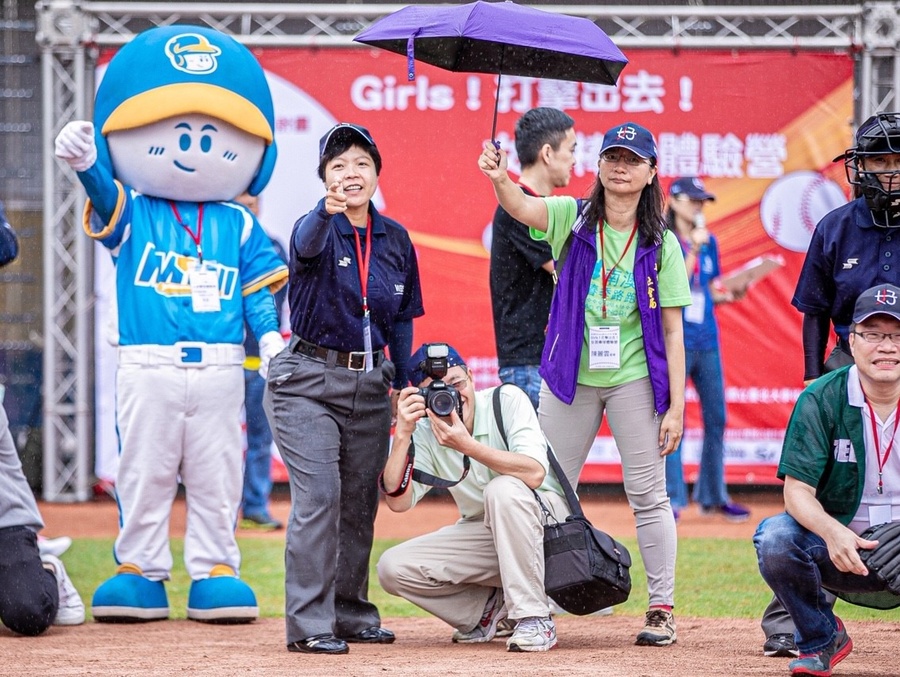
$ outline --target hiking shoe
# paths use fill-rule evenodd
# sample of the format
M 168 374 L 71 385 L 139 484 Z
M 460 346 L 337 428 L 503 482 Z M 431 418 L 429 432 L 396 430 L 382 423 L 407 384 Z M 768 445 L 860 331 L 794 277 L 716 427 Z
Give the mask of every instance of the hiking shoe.
M 716 515 L 722 515 L 727 521 L 738 523 L 746 521 L 750 515 L 750 510 L 740 504 L 732 503 L 728 503 L 718 506 L 700 506 L 700 514 L 705 516 Z
M 837 635 L 831 645 L 816 654 L 801 654 L 795 659 L 790 662 L 789 667 L 792 675 L 813 675 L 819 677 L 829 677 L 832 673 L 832 668 L 849 655 L 853 646 L 852 641 L 840 619 L 836 617 L 837 625 Z
M 496 638 L 505 638 L 512 635 L 516 626 L 516 621 L 512 620 L 507 617 L 499 621 L 497 625 L 497 629 L 495 635 Z
M 793 633 L 774 633 L 767 638 L 763 646 L 763 652 L 765 657 L 789 657 L 791 658 L 799 656 L 799 650 L 795 642 Z
M 491 641 L 496 635 L 498 624 L 507 617 L 507 611 L 505 607 L 502 588 L 494 588 L 486 603 L 480 620 L 476 626 L 468 632 L 454 631 L 451 639 L 453 643 L 482 643 Z
M 82 599 L 72 583 L 62 562 L 59 558 L 53 555 L 47 554 L 40 556 L 44 566 L 53 573 L 57 581 L 59 597 L 59 605 L 57 615 L 53 622 L 54 625 L 69 626 L 79 625 L 85 623 L 85 609 Z
M 507 641 L 507 650 L 511 652 L 541 652 L 550 650 L 557 645 L 557 635 L 554 621 L 549 617 L 529 617 L 519 620 L 512 635 Z
M 637 636 L 635 644 L 642 646 L 666 646 L 676 643 L 676 623 L 672 612 L 659 608 L 650 608 L 646 614 L 644 628 Z
M 241 528 L 249 529 L 268 530 L 270 531 L 283 529 L 283 525 L 280 521 L 273 518 L 267 514 L 250 514 L 243 517 L 240 524 Z

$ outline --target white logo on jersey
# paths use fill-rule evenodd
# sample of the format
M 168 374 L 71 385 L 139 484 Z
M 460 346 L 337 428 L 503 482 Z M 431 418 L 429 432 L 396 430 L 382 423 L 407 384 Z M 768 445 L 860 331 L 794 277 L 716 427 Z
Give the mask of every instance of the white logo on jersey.
M 833 442 L 833 451 L 836 462 L 843 463 L 856 463 L 855 451 L 851 442 L 849 439 L 838 439 Z
M 167 297 L 190 297 L 191 293 L 188 276 L 189 270 L 196 263 L 197 259 L 170 251 L 158 251 L 152 243 L 147 243 L 134 277 L 134 286 L 139 287 L 151 287 L 160 295 Z M 218 277 L 220 298 L 227 300 L 233 298 L 239 279 L 239 272 L 237 268 L 224 266 L 213 261 L 205 261 L 204 265 L 211 267 L 216 270 Z
M 847 270 L 851 269 L 854 265 L 858 265 L 858 258 L 848 258 L 842 265 L 842 269 Z
M 405 288 L 405 284 L 401 283 L 395 283 L 394 286 L 395 290 L 394 295 L 402 295 L 404 292 Z
M 343 267 L 349 267 L 351 260 L 350 258 L 345 256 L 346 257 L 344 257 L 338 261 L 338 266 Z

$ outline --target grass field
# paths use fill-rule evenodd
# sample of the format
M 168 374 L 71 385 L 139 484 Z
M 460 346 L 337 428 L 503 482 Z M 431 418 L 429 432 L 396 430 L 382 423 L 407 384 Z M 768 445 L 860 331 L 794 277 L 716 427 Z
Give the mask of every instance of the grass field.
M 678 615 L 715 618 L 759 618 L 772 595 L 758 573 L 755 552 L 749 540 L 692 538 L 680 540 L 678 546 L 676 601 Z M 283 544 L 280 540 L 238 538 L 243 557 L 242 576 L 255 590 L 263 618 L 284 616 L 284 567 Z M 89 611 L 91 596 L 99 584 L 115 572 L 112 554 L 113 539 L 77 539 L 64 557 L 64 562 Z M 425 612 L 403 600 L 385 593 L 378 584 L 374 564 L 382 552 L 397 541 L 380 540 L 375 543 L 370 578 L 370 598 L 378 607 L 383 617 L 426 616 Z M 172 618 L 184 618 L 189 582 L 182 560 L 183 540 L 172 538 L 171 542 L 174 556 L 173 579 L 167 583 Z M 623 542 L 630 550 L 635 561 L 632 569 L 633 591 L 629 600 L 615 609 L 618 614 L 640 616 L 645 612 L 647 599 L 646 582 L 635 539 L 623 538 Z M 839 615 L 846 620 L 863 620 L 900 621 L 900 609 L 886 612 L 852 606 L 839 601 Z

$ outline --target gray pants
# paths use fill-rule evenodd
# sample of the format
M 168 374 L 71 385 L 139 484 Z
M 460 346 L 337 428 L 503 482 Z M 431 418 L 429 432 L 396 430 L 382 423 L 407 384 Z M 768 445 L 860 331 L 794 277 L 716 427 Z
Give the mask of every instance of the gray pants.
M 381 623 L 377 608 L 368 601 L 368 571 L 378 499 L 377 478 L 384 466 L 388 451 L 391 415 L 388 388 L 395 371 L 392 362 L 386 361 L 371 372 L 355 371 L 293 353 L 288 348 L 271 361 L 264 404 L 274 438 L 289 473 L 292 503 L 287 529 L 285 560 L 286 624 L 287 644 L 327 632 L 344 638 Z
M 570 483 L 575 487 L 605 412 L 621 458 L 625 492 L 635 516 L 638 544 L 647 574 L 650 605 L 674 605 L 675 566 L 677 545 L 676 528 L 666 489 L 665 476 L 665 458 L 660 455 L 658 440 L 660 422 L 653 412 L 653 398 L 649 377 L 615 387 L 603 388 L 578 385 L 573 403 L 569 406 L 553 395 L 544 383 L 541 390 L 539 410 L 540 423 L 548 438 Z
M 435 532 L 411 539 L 386 551 L 378 562 L 379 581 L 386 591 L 406 599 L 463 632 L 469 631 L 479 622 L 486 602 L 494 587 L 502 587 L 509 618 L 516 620 L 536 616 L 545 617 L 549 614 L 548 599 L 544 589 L 543 514 L 531 490 L 519 479 L 509 476 L 499 476 L 489 482 L 484 491 L 485 510 L 483 518 L 462 519 Z M 554 493 L 541 492 L 541 499 L 557 520 L 562 520 L 570 513 L 564 498 Z

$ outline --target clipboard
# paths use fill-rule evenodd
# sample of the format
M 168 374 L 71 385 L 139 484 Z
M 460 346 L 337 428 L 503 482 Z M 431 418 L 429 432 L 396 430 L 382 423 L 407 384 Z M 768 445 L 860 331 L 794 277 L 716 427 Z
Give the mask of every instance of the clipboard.
M 753 284 L 786 264 L 782 255 L 767 255 L 754 258 L 735 270 L 720 276 L 715 281 L 716 285 L 730 292 L 735 293 L 748 288 Z

